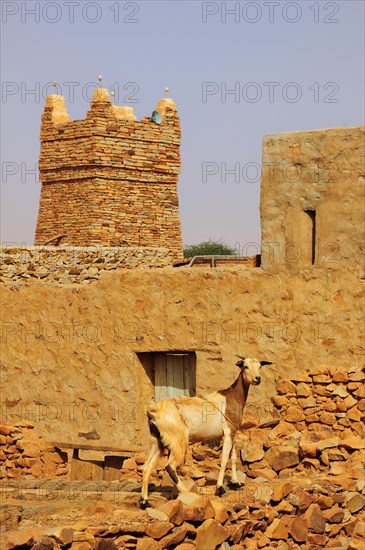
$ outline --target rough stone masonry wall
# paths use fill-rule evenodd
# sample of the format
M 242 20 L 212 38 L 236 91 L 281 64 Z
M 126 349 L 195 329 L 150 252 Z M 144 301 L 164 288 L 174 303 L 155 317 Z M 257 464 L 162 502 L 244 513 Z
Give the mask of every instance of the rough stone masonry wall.
M 294 132 L 265 136 L 263 145 L 261 190 L 262 268 L 271 273 L 283 271 L 297 272 L 301 269 L 309 267 L 333 269 L 351 267 L 363 273 L 365 247 L 364 189 L 365 175 L 364 126 L 348 128 L 333 128 L 320 130 Z
M 0 424 L 0 479 L 36 478 L 45 479 L 52 479 L 61 478 L 67 475 L 68 470 L 67 459 L 67 454 L 59 452 L 49 443 L 41 438 L 35 429 L 33 424 L 28 422 L 20 422 L 14 426 L 7 424 Z
M 175 109 L 167 107 L 164 111 L 163 122 L 159 125 L 152 122 L 147 117 L 139 121 L 118 119 L 118 108 L 111 104 L 107 90 L 99 89 L 95 93 L 86 120 L 69 121 L 62 96 L 48 96 L 42 120 L 40 161 L 39 167 L 42 186 L 35 240 L 36 244 L 42 244 L 59 235 L 64 235 L 63 242 L 74 245 L 82 245 L 167 247 L 177 260 L 182 257 L 182 245 L 177 191 L 176 187 L 180 170 L 180 146 L 181 136 L 179 119 Z M 60 109 L 65 111 L 60 119 Z
M 9 246 L 0 248 L 0 282 L 6 283 L 54 282 L 62 284 L 73 283 L 81 283 L 85 284 L 97 281 L 102 273 L 120 269 L 163 267 L 171 266 L 173 262 L 172 252 L 165 248 L 131 247 L 99 247 L 55 246 L 26 246 L 18 248 Z

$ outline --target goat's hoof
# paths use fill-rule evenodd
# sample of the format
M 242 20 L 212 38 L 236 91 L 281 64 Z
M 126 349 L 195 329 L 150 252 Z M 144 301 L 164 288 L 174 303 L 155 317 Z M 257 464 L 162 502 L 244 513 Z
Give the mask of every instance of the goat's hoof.
M 149 504 L 148 500 L 141 498 L 139 502 L 140 508 L 140 509 L 144 510 L 151 505 Z
M 221 496 L 225 494 L 226 492 L 226 491 L 223 486 L 219 486 L 219 488 L 217 485 L 215 493 L 217 496 Z
M 228 486 L 229 486 L 230 489 L 235 490 L 240 490 L 238 489 L 242 488 L 243 484 L 239 482 L 230 482 Z

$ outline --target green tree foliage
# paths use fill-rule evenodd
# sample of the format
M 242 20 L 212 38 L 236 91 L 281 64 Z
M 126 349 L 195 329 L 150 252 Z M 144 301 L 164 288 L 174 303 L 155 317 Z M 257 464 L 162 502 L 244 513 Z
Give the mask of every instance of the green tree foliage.
M 195 256 L 216 255 L 235 255 L 236 250 L 225 243 L 214 241 L 210 239 L 209 240 L 201 243 L 184 247 L 184 258 L 191 258 Z

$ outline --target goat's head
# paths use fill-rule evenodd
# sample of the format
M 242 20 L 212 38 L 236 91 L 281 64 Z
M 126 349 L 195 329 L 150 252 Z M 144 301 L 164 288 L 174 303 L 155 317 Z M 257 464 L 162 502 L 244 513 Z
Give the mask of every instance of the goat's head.
M 242 369 L 242 374 L 245 384 L 250 385 L 258 385 L 261 383 L 261 379 L 260 370 L 262 366 L 272 364 L 271 362 L 265 361 L 261 361 L 261 362 L 254 358 L 245 358 L 241 356 L 238 356 L 240 360 L 235 364 Z

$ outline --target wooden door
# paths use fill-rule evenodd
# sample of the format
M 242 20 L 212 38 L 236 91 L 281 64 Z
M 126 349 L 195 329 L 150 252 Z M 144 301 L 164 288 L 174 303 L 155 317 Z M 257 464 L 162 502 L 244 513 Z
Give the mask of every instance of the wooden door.
M 154 362 L 155 380 L 155 401 L 158 402 L 162 399 L 168 397 L 173 397 L 177 395 L 194 396 L 196 385 L 196 368 L 195 353 L 156 353 Z

